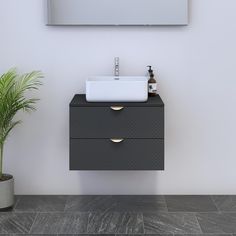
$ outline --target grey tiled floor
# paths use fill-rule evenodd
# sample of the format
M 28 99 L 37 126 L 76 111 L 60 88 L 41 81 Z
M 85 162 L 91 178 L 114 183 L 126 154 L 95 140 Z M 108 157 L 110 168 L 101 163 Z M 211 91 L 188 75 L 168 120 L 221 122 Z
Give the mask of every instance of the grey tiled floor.
M 16 203 L 12 211 L 0 212 L 0 236 L 7 235 L 72 235 L 105 235 L 118 236 L 126 234 L 133 235 L 178 236 L 224 236 L 236 236 L 236 196 L 157 196 L 110 196 L 106 195 L 102 196 L 78 196 L 16 196 Z

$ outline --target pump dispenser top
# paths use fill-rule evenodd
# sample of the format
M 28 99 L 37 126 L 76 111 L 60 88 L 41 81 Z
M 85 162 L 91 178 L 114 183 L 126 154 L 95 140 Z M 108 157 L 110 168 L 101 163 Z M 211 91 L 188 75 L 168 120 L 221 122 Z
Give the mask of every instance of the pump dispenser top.
M 152 66 L 146 66 L 150 69 L 148 71 L 150 75 L 152 72 L 153 74 Z

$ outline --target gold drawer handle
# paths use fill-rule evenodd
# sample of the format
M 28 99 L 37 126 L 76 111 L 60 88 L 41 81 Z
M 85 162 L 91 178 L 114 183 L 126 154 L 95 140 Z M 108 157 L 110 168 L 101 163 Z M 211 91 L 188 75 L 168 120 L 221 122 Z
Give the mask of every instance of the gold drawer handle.
M 109 139 L 114 143 L 120 143 L 125 140 L 123 139 L 119 139 L 113 138 L 115 139 Z
M 110 108 L 115 111 L 119 111 L 125 108 L 122 106 L 111 106 Z

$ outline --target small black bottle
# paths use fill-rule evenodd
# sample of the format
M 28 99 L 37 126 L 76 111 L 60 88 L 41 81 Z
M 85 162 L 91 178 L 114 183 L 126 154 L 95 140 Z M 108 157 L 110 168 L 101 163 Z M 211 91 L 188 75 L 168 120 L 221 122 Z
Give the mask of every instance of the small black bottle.
M 154 78 L 154 74 L 152 68 L 152 66 L 148 66 L 149 68 L 149 70 L 148 70 L 150 78 L 149 77 L 148 84 L 148 95 L 152 97 L 152 96 L 156 96 L 157 92 L 157 82 Z

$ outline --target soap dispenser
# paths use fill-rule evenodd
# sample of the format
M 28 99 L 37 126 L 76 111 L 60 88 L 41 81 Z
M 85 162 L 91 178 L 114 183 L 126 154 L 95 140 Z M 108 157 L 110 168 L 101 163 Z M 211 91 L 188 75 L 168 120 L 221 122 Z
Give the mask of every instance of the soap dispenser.
M 149 71 L 149 77 L 150 77 L 148 81 L 148 95 L 152 97 L 152 96 L 156 96 L 157 92 L 157 83 L 155 79 L 154 78 L 154 74 L 152 68 L 152 66 L 148 66 L 149 68 L 148 73 Z

